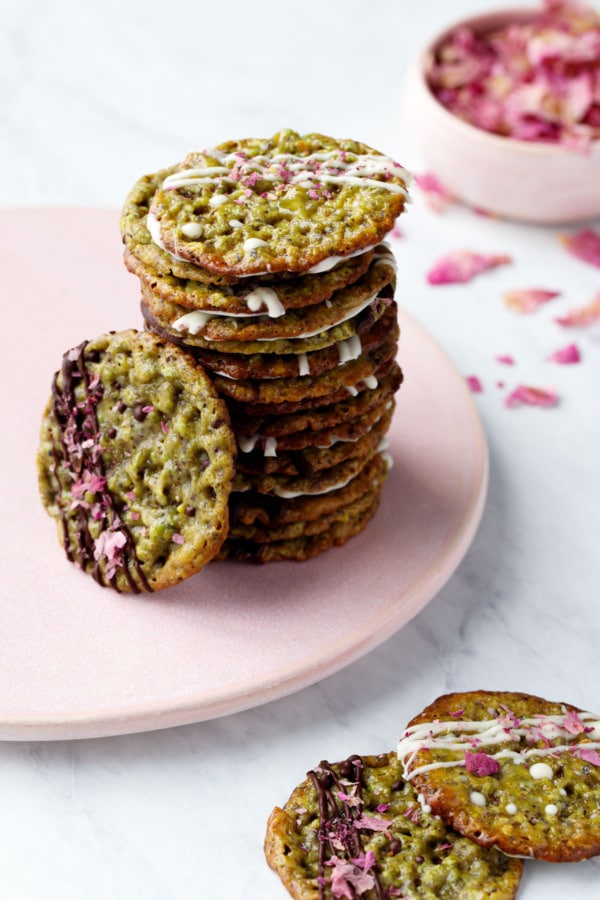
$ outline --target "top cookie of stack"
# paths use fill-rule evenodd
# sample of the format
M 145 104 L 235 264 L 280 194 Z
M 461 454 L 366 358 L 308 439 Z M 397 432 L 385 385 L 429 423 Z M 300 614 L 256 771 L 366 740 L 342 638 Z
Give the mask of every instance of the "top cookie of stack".
M 213 149 L 189 154 L 180 165 L 143 180 L 131 196 L 124 212 L 123 233 L 128 249 L 144 262 L 177 275 L 169 261 L 152 252 L 139 252 L 149 239 L 140 231 L 137 207 L 149 203 L 147 228 L 156 244 L 179 262 L 190 263 L 204 270 L 188 272 L 187 276 L 210 283 L 250 276 L 267 276 L 279 273 L 316 273 L 331 269 L 339 260 L 360 253 L 382 241 L 405 206 L 407 174 L 398 163 L 361 143 L 313 134 L 302 136 L 286 129 L 269 140 L 252 139 L 227 142 Z
M 181 164 L 140 179 L 128 195 L 121 220 L 126 266 L 141 279 L 143 313 L 147 328 L 195 353 L 199 362 L 212 373 L 213 384 L 228 406 L 238 444 L 237 473 L 230 504 L 231 528 L 222 556 L 258 559 L 305 558 L 344 541 L 363 527 L 375 510 L 383 480 L 381 452 L 401 374 L 395 359 L 398 334 L 394 301 L 395 269 L 391 251 L 381 243 L 407 201 L 408 174 L 398 163 L 361 143 L 286 130 L 270 139 L 233 140 L 208 151 L 190 153 Z M 347 487 L 361 474 L 369 488 Z M 366 477 L 368 465 L 379 474 Z

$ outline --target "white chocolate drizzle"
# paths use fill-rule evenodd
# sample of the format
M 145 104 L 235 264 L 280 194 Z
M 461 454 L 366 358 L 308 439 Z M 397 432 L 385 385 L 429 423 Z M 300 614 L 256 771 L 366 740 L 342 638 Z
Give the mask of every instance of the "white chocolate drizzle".
M 486 748 L 494 748 L 504 744 L 515 743 L 524 747 L 517 750 L 506 747 L 487 754 L 494 760 L 510 759 L 516 764 L 528 764 L 531 758 L 555 757 L 565 752 L 576 753 L 578 749 L 600 750 L 600 721 L 593 713 L 581 712 L 573 719 L 574 714 L 554 715 L 539 715 L 518 719 L 510 714 L 492 719 L 475 721 L 465 720 L 425 722 L 409 727 L 398 742 L 397 753 L 404 766 L 405 778 L 409 780 L 419 774 L 437 769 L 465 766 L 465 751 L 473 750 L 486 753 Z M 417 754 L 422 750 L 439 750 L 455 752 L 458 756 L 454 759 L 433 762 L 412 768 Z M 552 767 L 544 762 L 534 762 L 528 770 L 532 778 L 553 778 Z M 530 745 L 538 740 L 547 746 L 535 747 Z M 585 742 L 575 742 L 585 732 Z M 574 729 L 571 724 L 574 720 L 577 724 Z
M 297 359 L 298 365 L 298 375 L 302 377 L 310 375 L 310 365 L 307 353 L 305 352 L 298 355 Z
M 404 168 L 390 158 L 379 154 L 356 154 L 338 149 L 317 152 L 302 156 L 286 153 L 277 154 L 271 157 L 263 155 L 248 156 L 239 152 L 227 153 L 215 148 L 202 152 L 205 158 L 210 157 L 217 164 L 184 168 L 166 177 L 162 184 L 164 190 L 175 190 L 184 187 L 222 184 L 249 189 L 258 181 L 270 183 L 276 186 L 282 184 L 321 190 L 324 185 L 344 184 L 350 186 L 370 187 L 408 196 L 405 184 L 391 180 L 394 174 L 408 182 L 410 177 Z M 378 180 L 372 176 L 380 176 L 385 180 Z
M 277 293 L 272 289 L 267 287 L 259 286 L 246 295 L 245 299 L 247 307 L 251 312 L 256 313 L 264 309 L 270 318 L 277 318 L 285 314 L 286 310 L 279 299 Z

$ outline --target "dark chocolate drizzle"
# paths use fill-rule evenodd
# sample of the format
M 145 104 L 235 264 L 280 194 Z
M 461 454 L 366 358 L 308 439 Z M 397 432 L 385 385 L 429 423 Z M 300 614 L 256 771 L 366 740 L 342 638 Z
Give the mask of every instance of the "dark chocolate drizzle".
M 103 395 L 104 387 L 97 377 L 91 377 L 86 365 L 85 350 L 89 342 L 85 341 L 63 355 L 61 371 L 55 374 L 52 385 L 52 407 L 58 430 L 57 441 L 51 428 L 52 452 L 52 474 L 58 486 L 56 496 L 62 528 L 64 548 L 68 559 L 90 573 L 101 587 L 110 586 L 119 592 L 117 573 L 122 572 L 132 592 L 139 593 L 152 590 L 135 552 L 135 547 L 131 534 L 116 509 L 114 499 L 106 487 L 106 478 L 100 443 L 100 433 L 96 410 Z M 66 486 L 67 493 L 85 473 L 103 479 L 104 486 L 96 491 L 98 502 L 94 504 L 102 529 L 123 535 L 126 542 L 116 552 L 114 573 L 109 579 L 94 555 L 95 543 L 89 528 L 90 509 L 83 502 L 76 506 L 76 529 L 74 546 L 68 529 L 68 510 L 61 505 L 62 483 L 59 473 L 61 465 L 66 473 L 72 476 L 72 483 Z M 77 401 L 75 391 L 78 386 L 83 388 L 83 400 Z M 88 359 L 97 361 L 96 351 L 90 351 Z
M 361 834 L 354 821 L 363 814 L 362 778 L 364 766 L 362 759 L 358 756 L 352 756 L 334 768 L 326 761 L 320 762 L 319 766 L 307 774 L 316 791 L 319 813 L 318 840 L 319 844 L 318 867 L 319 882 L 318 891 L 319 900 L 325 900 L 327 884 L 326 878 L 327 862 L 333 854 L 339 857 L 341 851 L 332 845 L 332 834 L 337 844 L 341 842 L 347 859 L 355 859 L 365 853 Z M 379 900 L 385 900 L 384 889 L 375 866 L 370 872 L 374 879 L 373 891 Z M 348 794 L 349 785 L 355 789 L 354 797 L 361 801 L 358 805 L 352 805 L 340 798 L 339 793 Z

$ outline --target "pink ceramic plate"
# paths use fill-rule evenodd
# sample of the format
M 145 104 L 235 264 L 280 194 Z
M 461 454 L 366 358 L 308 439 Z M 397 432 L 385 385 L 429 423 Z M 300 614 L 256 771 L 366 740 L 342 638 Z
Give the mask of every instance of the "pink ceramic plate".
M 100 587 L 65 560 L 52 521 L 39 505 L 34 461 L 39 424 L 52 376 L 65 349 L 107 330 L 140 325 L 137 282 L 122 266 L 117 213 L 108 210 L 35 209 L 0 211 L 4 339 L 1 357 L 3 393 L 1 460 L 3 513 L 0 520 L 3 561 L 0 609 L 0 739 L 50 739 L 99 736 L 161 728 L 225 715 L 292 693 L 348 665 L 400 629 L 435 595 L 464 556 L 479 522 L 487 483 L 487 454 L 485 438 L 471 398 L 461 378 L 440 348 L 417 323 L 402 313 L 401 361 L 406 375 L 390 435 L 394 463 L 377 516 L 361 536 L 313 561 L 257 567 L 240 564 L 213 564 L 181 586 L 154 595 L 120 596 Z

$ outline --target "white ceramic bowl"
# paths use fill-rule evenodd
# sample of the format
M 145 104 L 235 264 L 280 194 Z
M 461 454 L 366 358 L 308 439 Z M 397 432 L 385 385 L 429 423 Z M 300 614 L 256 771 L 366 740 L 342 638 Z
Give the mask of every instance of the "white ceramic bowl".
M 405 117 L 411 139 L 419 149 L 427 167 L 451 193 L 467 204 L 507 218 L 535 223 L 558 224 L 588 220 L 600 216 L 600 140 L 594 140 L 590 154 L 582 155 L 554 144 L 522 141 L 494 135 L 463 121 L 449 111 L 436 99 L 426 81 L 436 48 L 459 26 L 466 25 L 480 32 L 513 22 L 529 21 L 535 11 L 520 8 L 498 11 L 464 20 L 451 26 L 433 40 L 412 65 L 406 86 Z

